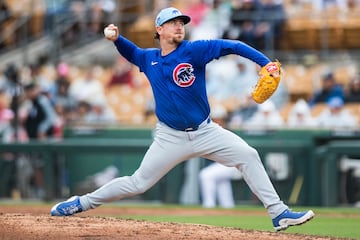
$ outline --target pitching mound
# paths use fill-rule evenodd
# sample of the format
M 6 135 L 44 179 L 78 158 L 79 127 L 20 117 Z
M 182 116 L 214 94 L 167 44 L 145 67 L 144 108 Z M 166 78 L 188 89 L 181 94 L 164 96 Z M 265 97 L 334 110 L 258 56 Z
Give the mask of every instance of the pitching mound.
M 10 239 L 45 240 L 64 239 L 68 240 L 79 239 L 127 239 L 168 240 L 173 239 L 177 240 L 186 239 L 192 240 L 197 239 L 229 239 L 246 240 L 250 239 L 281 240 L 290 239 L 294 240 L 313 239 L 323 240 L 328 238 L 281 233 L 244 230 L 236 228 L 219 227 L 196 224 L 158 223 L 146 221 L 141 221 L 125 219 L 119 219 L 111 217 L 98 217 L 84 214 L 92 212 L 82 213 L 76 216 L 66 217 L 50 217 L 48 213 L 50 207 L 28 206 L 0 206 L 0 239 L 8 240 Z M 94 211 L 97 215 L 101 215 L 101 208 Z M 109 209 L 105 208 L 104 216 L 109 213 Z M 149 214 L 150 209 L 145 209 L 144 214 Z M 133 210 L 138 213 L 141 209 L 134 208 Z M 132 210 L 127 207 L 127 213 L 132 212 Z

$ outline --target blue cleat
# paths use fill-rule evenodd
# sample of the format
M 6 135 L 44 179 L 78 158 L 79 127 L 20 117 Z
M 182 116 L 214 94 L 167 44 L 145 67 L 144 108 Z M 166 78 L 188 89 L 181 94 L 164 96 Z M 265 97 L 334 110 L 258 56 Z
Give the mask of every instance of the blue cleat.
M 315 215 L 313 211 L 311 210 L 306 211 L 302 212 L 293 212 L 289 209 L 287 209 L 278 216 L 272 220 L 274 228 L 277 231 L 285 230 L 286 229 L 290 226 L 300 225 L 312 219 Z
M 82 207 L 80 203 L 80 199 L 79 196 L 73 196 L 67 200 L 59 203 L 53 206 L 51 210 L 51 216 L 69 216 L 83 211 Z

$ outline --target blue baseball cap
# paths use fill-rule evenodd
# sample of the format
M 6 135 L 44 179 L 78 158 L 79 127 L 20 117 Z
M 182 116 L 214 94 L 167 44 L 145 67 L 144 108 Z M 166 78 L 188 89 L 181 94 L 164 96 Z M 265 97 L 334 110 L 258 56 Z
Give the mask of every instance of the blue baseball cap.
M 343 106 L 344 104 L 344 100 L 343 102 L 342 98 L 338 97 L 332 97 L 328 102 L 328 106 L 333 109 L 334 108 L 339 108 Z
M 155 20 L 155 26 L 157 27 L 162 25 L 167 22 L 176 18 L 181 18 L 184 22 L 184 24 L 190 23 L 191 19 L 189 16 L 183 14 L 177 9 L 173 7 L 169 7 L 169 8 L 162 9 L 157 16 Z

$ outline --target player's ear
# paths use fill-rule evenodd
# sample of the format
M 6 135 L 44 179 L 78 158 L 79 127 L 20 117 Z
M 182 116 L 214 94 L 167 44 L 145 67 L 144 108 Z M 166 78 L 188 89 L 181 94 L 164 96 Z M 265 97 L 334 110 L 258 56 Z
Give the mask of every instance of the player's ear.
M 157 26 L 156 29 L 157 36 L 158 34 L 160 36 L 163 30 L 163 27 L 162 26 Z

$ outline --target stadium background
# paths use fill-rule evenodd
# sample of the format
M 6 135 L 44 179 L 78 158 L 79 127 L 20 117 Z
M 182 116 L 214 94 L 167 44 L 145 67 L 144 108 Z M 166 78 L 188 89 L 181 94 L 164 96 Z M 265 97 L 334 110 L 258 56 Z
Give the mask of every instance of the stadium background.
M 63 8 L 65 1 L 35 1 L 23 1 L 23 5 L 16 1 L 4 1 L 8 6 L 8 11 L 1 16 L 2 33 L 0 55 L 1 70 L 4 75 L 7 67 L 13 64 L 21 72 L 34 65 L 50 79 L 54 79 L 59 63 L 68 64 L 70 80 L 74 81 L 85 74 L 88 68 L 92 68 L 97 79 L 103 84 L 107 103 L 115 111 L 117 122 L 107 123 L 87 124 L 80 121 L 64 126 L 61 139 L 21 144 L 14 142 L 1 145 L 0 150 L 6 152 L 33 154 L 41 153 L 45 163 L 44 168 L 45 179 L 43 199 L 48 200 L 64 198 L 85 190 L 78 186 L 95 174 L 109 166 L 115 166 L 121 175 L 132 174 L 151 140 L 151 129 L 156 120 L 149 106 L 151 95 L 149 87 L 144 76 L 138 72 L 136 68 L 131 69 L 135 79 L 135 84 L 131 85 L 126 84 L 106 87 L 112 73 L 114 63 L 124 64 L 111 44 L 103 38 L 102 29 L 106 24 L 113 22 L 119 25 L 121 33 L 142 47 L 155 47 L 153 20 L 155 12 L 165 1 L 100 1 L 103 5 L 73 3 L 73 9 Z M 332 129 L 291 129 L 284 126 L 276 129 L 245 129 L 239 128 L 233 129 L 257 148 L 264 159 L 276 157 L 287 166 L 280 169 L 285 174 L 281 177 L 271 176 L 282 197 L 291 204 L 324 206 L 355 205 L 359 200 L 359 177 L 355 174 L 359 167 L 359 129 L 336 130 Z M 283 37 L 275 42 L 272 37 L 263 51 L 272 58 L 277 58 L 282 62 L 285 73 L 284 84 L 288 96 L 279 109 L 285 119 L 290 109 L 298 98 L 309 99 L 320 86 L 320 79 L 325 68 L 332 68 L 340 84 L 346 87 L 352 77 L 359 73 L 360 23 L 359 5 L 345 13 L 340 9 L 333 8 L 320 12 L 312 10 L 309 3 L 297 5 L 292 1 L 283 0 L 283 4 L 287 14 Z M 148 192 L 132 200 L 157 201 L 167 203 L 180 203 L 181 188 L 184 180 L 184 165 L 180 165 Z M 7 172 L 7 164 L 2 161 L 2 172 L 1 197 L 18 199 L 23 198 L 13 182 L 15 172 Z M 237 203 L 258 204 L 242 180 L 233 182 Z M 231 98 L 215 103 L 223 105 L 229 112 L 240 106 L 238 99 Z M 358 104 L 348 104 L 347 108 L 360 119 L 360 109 Z M 168 1 L 185 11 L 190 1 Z M 327 106 L 320 104 L 311 110 L 314 117 Z M 93 189 L 95 185 L 87 185 L 86 190 Z

